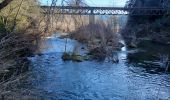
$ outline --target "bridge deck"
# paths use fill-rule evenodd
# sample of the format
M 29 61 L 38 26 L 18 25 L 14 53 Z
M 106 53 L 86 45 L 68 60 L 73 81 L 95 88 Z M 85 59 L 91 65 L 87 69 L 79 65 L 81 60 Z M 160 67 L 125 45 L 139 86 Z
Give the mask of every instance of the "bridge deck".
M 120 7 L 82 7 L 76 6 L 78 7 L 72 6 L 41 6 L 41 8 L 45 10 L 42 12 L 46 14 L 51 12 L 56 14 L 60 14 L 77 15 L 170 15 L 170 9 L 159 8 L 155 7 L 150 8 L 148 7 L 137 8 L 137 7 L 130 8 Z

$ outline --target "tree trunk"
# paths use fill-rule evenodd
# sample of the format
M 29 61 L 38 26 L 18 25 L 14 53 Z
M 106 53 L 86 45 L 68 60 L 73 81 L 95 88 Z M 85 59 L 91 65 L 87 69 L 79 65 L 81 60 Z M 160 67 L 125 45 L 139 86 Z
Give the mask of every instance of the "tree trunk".
M 7 6 L 11 1 L 14 1 L 12 0 L 5 0 L 1 3 L 0 4 L 0 10 Z

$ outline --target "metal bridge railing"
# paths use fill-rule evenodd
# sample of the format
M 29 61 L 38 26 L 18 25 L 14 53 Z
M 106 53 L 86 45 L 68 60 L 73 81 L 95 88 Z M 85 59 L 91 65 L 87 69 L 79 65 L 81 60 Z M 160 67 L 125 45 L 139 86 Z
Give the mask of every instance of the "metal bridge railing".
M 137 7 L 132 7 L 128 8 L 124 7 L 87 7 L 73 6 L 75 7 L 71 6 L 41 6 L 41 7 L 43 10 L 42 14 L 43 13 L 48 13 L 47 10 L 47 9 L 52 8 L 52 9 L 55 15 L 56 14 L 60 14 L 77 15 L 170 15 L 170 9 L 160 8 L 154 7 L 150 8 L 152 7 L 141 7 L 143 8 Z

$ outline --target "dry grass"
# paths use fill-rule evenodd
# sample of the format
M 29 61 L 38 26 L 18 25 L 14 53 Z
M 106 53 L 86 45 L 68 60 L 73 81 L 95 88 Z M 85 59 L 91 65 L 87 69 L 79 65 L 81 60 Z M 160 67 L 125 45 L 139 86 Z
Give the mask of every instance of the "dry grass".
M 110 26 L 101 21 L 95 24 L 91 24 L 83 26 L 79 28 L 71 34 L 71 37 L 74 39 L 78 40 L 79 42 L 86 43 L 88 47 L 90 53 L 88 53 L 94 55 L 93 59 L 97 59 L 101 60 L 100 59 L 104 60 L 106 56 L 107 57 L 112 58 L 111 56 L 113 56 L 112 54 L 114 50 L 120 49 L 119 45 L 119 41 L 118 34 L 113 32 L 115 31 L 110 27 Z
M 100 44 L 105 44 L 110 41 L 114 41 L 116 44 L 116 42 L 118 38 L 116 34 L 117 33 L 114 33 L 112 29 L 107 26 L 106 24 L 102 23 L 98 23 L 94 24 L 90 24 L 85 26 L 83 26 L 79 28 L 71 34 L 71 37 L 81 42 L 86 42 L 84 43 L 92 42 L 96 42 L 98 41 L 102 43 Z

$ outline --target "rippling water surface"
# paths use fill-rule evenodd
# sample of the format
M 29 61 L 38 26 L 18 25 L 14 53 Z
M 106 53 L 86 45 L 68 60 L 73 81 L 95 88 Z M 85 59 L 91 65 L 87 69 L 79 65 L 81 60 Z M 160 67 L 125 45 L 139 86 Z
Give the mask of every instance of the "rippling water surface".
M 46 91 L 46 93 L 42 99 L 49 100 L 59 100 L 57 99 L 64 100 L 156 100 L 160 99 L 165 100 L 170 100 L 170 74 L 162 72 L 158 73 L 150 73 L 143 67 L 129 63 L 128 62 L 128 53 L 124 47 L 121 52 L 117 52 L 120 60 L 119 64 L 115 64 L 108 62 L 85 61 L 80 63 L 71 61 L 65 62 L 61 61 L 61 56 L 64 51 L 65 40 L 57 38 L 49 38 L 44 40 L 40 52 L 42 52 L 42 55 L 36 55 L 35 57 L 29 58 L 31 62 L 30 69 L 30 74 L 25 78 L 21 84 L 22 88 L 32 88 L 37 89 L 42 91 Z M 72 51 L 74 45 L 78 43 L 73 40 L 68 40 L 67 51 Z

